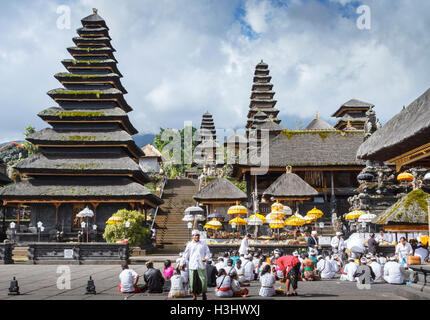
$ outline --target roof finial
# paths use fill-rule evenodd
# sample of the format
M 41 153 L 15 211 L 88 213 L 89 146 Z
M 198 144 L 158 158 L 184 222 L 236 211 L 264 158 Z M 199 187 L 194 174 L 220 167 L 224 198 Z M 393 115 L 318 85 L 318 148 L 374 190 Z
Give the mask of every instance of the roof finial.
M 261 63 L 263 63 L 263 59 L 261 59 Z
M 316 112 L 315 119 L 319 119 L 319 115 L 318 112 Z
M 352 127 L 350 120 L 347 121 L 347 126 L 345 127 L 350 128 Z
M 97 8 L 93 8 L 93 13 L 96 14 L 98 13 L 98 9 Z
M 287 167 L 286 165 L 286 172 L 288 173 L 292 173 L 292 166 L 288 165 Z

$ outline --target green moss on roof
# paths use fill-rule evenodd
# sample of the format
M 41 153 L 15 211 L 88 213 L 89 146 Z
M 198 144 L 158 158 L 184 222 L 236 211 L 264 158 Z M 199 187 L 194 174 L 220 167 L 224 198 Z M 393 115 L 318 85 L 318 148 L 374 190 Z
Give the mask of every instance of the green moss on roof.
M 83 136 L 75 135 L 77 136 L 72 136 L 62 137 L 61 140 L 64 141 L 96 141 L 97 137 L 95 136 Z
M 57 75 L 62 77 L 79 78 L 85 78 L 83 79 L 90 78 L 97 78 L 106 76 L 104 75 L 82 75 L 78 74 L 64 73 L 60 73 Z
M 95 94 L 98 99 L 103 92 L 103 91 L 98 90 L 94 90 L 88 91 L 90 90 L 84 91 L 76 91 L 70 90 L 56 89 L 50 92 L 53 92 L 51 93 L 70 95 L 82 95 Z
M 86 112 L 68 111 L 57 111 L 59 112 L 55 112 L 53 115 L 57 116 L 61 119 L 64 117 L 98 117 L 103 116 L 106 114 L 102 112 Z
M 341 133 L 341 131 L 337 130 L 282 130 L 282 133 L 289 139 L 294 136 L 296 135 L 305 134 L 319 135 L 320 136 L 322 140 L 324 140 L 328 137 L 328 133 L 333 133 L 331 132 L 337 133 Z

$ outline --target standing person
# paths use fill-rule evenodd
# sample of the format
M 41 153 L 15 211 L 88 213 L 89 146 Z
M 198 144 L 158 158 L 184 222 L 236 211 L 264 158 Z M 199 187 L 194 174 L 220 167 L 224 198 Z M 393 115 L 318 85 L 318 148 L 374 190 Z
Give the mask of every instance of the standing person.
M 379 233 L 375 238 L 379 245 L 383 242 L 387 242 L 391 243 L 392 241 L 391 235 L 389 234 L 385 234 L 383 230 L 381 229 L 379 232 Z
M 429 253 L 427 249 L 423 247 L 423 245 L 419 242 L 416 249 L 415 248 L 414 256 L 419 256 L 421 260 L 421 264 L 424 264 L 425 262 L 425 261 L 429 255 Z
M 378 250 L 378 243 L 375 238 L 375 234 L 371 232 L 370 237 L 368 240 L 368 252 L 372 254 L 372 255 L 376 255 L 376 254 Z
M 356 263 L 354 258 L 348 258 L 348 262 L 345 266 L 343 270 L 344 273 L 341 275 L 340 280 L 345 281 L 355 281 L 355 277 L 354 276 L 356 272 L 358 267 Z
M 216 296 L 221 297 L 231 297 L 233 296 L 233 292 L 231 286 L 231 278 L 226 272 L 224 269 L 220 269 L 216 283 L 217 284 L 215 292 Z
M 191 292 L 192 292 L 193 300 L 196 300 L 198 294 L 202 293 L 202 299 L 207 301 L 206 291 L 207 293 L 207 278 L 206 267 L 205 262 L 211 258 L 210 251 L 208 247 L 205 242 L 200 241 L 200 233 L 197 229 L 192 231 L 193 240 L 188 243 L 184 253 L 183 259 L 187 263 L 189 270 L 189 280 Z
M 287 296 L 297 296 L 297 284 L 300 277 L 300 261 L 297 256 L 289 255 L 285 255 L 287 256 L 282 256 L 277 259 L 276 263 L 278 267 L 279 267 L 283 274 L 283 278 L 286 279 L 286 292 Z M 294 293 L 290 294 L 290 284 L 292 287 Z
M 342 233 L 340 232 L 336 232 L 336 236 L 333 237 L 331 241 L 332 252 L 342 254 L 343 250 L 344 252 L 345 246 L 344 239 L 341 237 Z
M 315 230 L 311 232 L 311 236 L 309 238 L 308 236 L 307 244 L 308 250 L 313 249 L 317 251 L 317 255 L 318 253 L 318 249 L 319 243 L 317 230 L 316 232 Z
M 243 265 L 244 273 L 244 280 L 245 278 L 244 284 L 249 284 L 250 282 L 251 281 L 255 279 L 255 267 L 252 261 L 253 259 L 252 255 L 251 254 L 247 254 L 249 255 L 245 256 L 246 260 Z
M 144 279 L 148 294 L 149 293 L 162 293 L 165 280 L 160 270 L 154 268 L 153 265 L 153 261 L 151 260 L 146 263 L 147 269 L 147 270 L 144 274 Z
M 407 242 L 405 237 L 401 237 L 400 239 L 400 243 L 396 246 L 396 250 L 395 252 L 398 257 L 399 262 L 401 265 L 406 263 L 406 257 L 413 254 L 413 250 L 411 245 Z
M 276 281 L 276 277 L 271 273 L 271 268 L 269 264 L 266 264 L 263 268 L 263 269 L 260 276 L 260 281 L 261 287 L 259 293 L 260 296 L 266 297 L 270 297 L 275 295 L 275 292 L 274 285 Z
M 127 263 L 126 263 L 122 265 L 122 271 L 119 276 L 120 282 L 119 286 L 118 288 L 121 293 L 138 293 L 142 292 L 142 288 L 138 286 L 139 276 L 134 270 L 130 269 Z
M 390 260 L 385 264 L 384 269 L 384 273 L 383 278 L 387 283 L 394 284 L 403 284 L 404 280 L 400 265 L 396 260 L 396 256 L 392 256 L 388 259 Z
M 251 237 L 251 235 L 250 234 L 246 234 L 246 235 L 241 242 L 241 244 L 239 250 L 239 254 L 243 254 L 244 255 L 248 254 L 249 244 L 249 240 Z
M 210 260 L 209 259 L 206 263 L 207 281 L 207 286 L 210 287 L 215 287 L 216 285 L 216 277 L 218 272 L 216 267 L 212 265 L 212 261 Z

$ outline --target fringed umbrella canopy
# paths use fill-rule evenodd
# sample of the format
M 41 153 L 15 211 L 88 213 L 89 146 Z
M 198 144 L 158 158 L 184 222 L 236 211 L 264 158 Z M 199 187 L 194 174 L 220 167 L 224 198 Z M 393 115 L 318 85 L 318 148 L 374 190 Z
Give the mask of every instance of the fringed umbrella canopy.
M 355 210 L 351 212 L 350 212 L 345 215 L 345 219 L 348 220 L 353 220 L 357 219 L 362 215 L 367 213 L 361 210 Z
M 200 207 L 196 206 L 192 206 L 185 209 L 185 215 L 202 215 L 204 214 L 204 210 Z
M 229 208 L 227 213 L 230 215 L 238 215 L 247 214 L 248 211 L 247 208 L 241 205 L 236 205 Z
M 222 223 L 215 219 L 213 219 L 206 224 L 207 225 L 208 225 L 219 228 L 220 227 L 222 226 Z
M 376 218 L 376 215 L 374 214 L 367 213 L 362 215 L 358 218 L 358 222 L 368 222 L 366 223 L 372 222 L 372 220 Z
M 303 226 L 305 224 L 305 220 L 295 215 L 291 217 L 287 219 L 286 218 L 285 225 L 292 226 Z
M 237 217 L 235 218 L 230 220 L 229 223 L 230 224 L 236 223 L 234 224 L 238 225 L 246 225 L 246 221 L 243 219 L 239 217 Z
M 263 220 L 255 215 L 253 215 L 247 219 L 246 220 L 247 224 L 251 226 L 259 226 L 263 224 L 264 222 Z
M 106 222 L 108 224 L 114 224 L 118 223 L 123 222 L 123 219 L 121 217 L 115 216 L 113 216 L 109 218 Z
M 306 215 L 306 216 L 310 217 L 321 218 L 323 216 L 323 212 L 315 207 L 314 208 L 308 211 Z
M 285 222 L 283 220 L 279 219 L 275 219 L 271 221 L 269 225 L 271 229 L 281 229 L 285 227 Z

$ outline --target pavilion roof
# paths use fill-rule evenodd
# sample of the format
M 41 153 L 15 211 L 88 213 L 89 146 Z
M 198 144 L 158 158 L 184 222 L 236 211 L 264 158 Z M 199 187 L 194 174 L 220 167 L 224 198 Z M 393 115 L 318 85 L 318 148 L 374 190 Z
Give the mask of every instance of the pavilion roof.
M 360 147 L 356 155 L 362 159 L 367 159 L 385 161 L 393 158 L 406 152 L 421 146 L 430 142 L 430 88 L 407 107 L 402 110 L 390 120 L 386 124 L 371 135 Z
M 224 178 L 217 178 L 213 180 L 193 197 L 197 201 L 243 201 L 247 200 L 247 195 L 241 190 L 228 180 Z
M 272 183 L 263 193 L 263 196 L 279 198 L 288 197 L 294 198 L 295 197 L 310 197 L 317 196 L 318 192 L 306 182 L 296 174 L 290 172 L 286 172 Z

